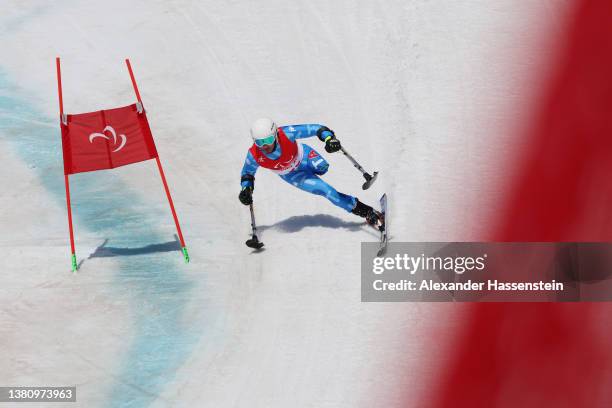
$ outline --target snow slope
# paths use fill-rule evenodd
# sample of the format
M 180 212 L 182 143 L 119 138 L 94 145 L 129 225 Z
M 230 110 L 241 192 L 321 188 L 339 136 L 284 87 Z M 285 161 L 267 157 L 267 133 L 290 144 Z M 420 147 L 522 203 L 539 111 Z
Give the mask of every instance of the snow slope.
M 78 406 L 333 407 L 398 406 L 408 388 L 417 406 L 448 345 L 441 339 L 459 329 L 461 308 L 448 304 L 360 304 L 360 242 L 377 238 L 359 219 L 330 205 L 320 197 L 306 195 L 261 169 L 256 178 L 255 207 L 266 250 L 255 255 L 243 244 L 249 233 L 249 212 L 238 202 L 239 172 L 249 143 L 248 126 L 258 116 L 272 116 L 280 123 L 324 123 L 334 129 L 346 148 L 368 169 L 382 172 L 373 189 L 362 193 L 360 176 L 342 156 L 325 154 L 332 167 L 325 180 L 371 204 L 386 190 L 393 211 L 391 238 L 397 241 L 484 239 L 476 221 L 493 213 L 501 192 L 500 162 L 480 159 L 514 152 L 507 124 L 528 110 L 514 90 L 516 83 L 532 86 L 528 73 L 539 61 L 519 57 L 547 44 L 526 41 L 556 27 L 563 15 L 563 1 L 553 11 L 545 4 L 516 8 L 513 1 L 432 2 L 426 1 L 334 2 L 150 1 L 60 2 L 3 0 L 0 9 L 0 156 L 2 160 L 0 253 L 4 278 L 0 291 L 0 385 L 78 385 Z M 154 163 L 143 163 L 106 172 L 71 176 L 80 273 L 70 275 L 54 65 L 55 56 L 62 56 L 65 110 L 73 114 L 132 103 L 134 98 L 123 58 L 131 59 L 193 261 L 185 266 L 174 248 L 173 224 Z M 98 257 L 102 245 L 114 257 Z M 306 141 L 322 152 L 316 139 Z M 508 54 L 519 58 L 508 66 Z

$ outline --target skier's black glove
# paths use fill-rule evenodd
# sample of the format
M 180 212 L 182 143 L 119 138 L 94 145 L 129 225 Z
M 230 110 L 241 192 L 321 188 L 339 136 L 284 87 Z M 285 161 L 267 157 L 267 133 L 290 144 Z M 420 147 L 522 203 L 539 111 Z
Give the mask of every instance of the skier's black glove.
M 338 151 L 341 149 L 341 145 L 339 140 L 334 137 L 336 136 L 330 136 L 326 139 L 325 144 L 325 150 L 329 153 L 333 153 Z
M 241 203 L 245 205 L 249 205 L 253 203 L 252 197 L 253 187 L 249 186 L 247 186 L 242 189 L 239 194 L 239 199 Z

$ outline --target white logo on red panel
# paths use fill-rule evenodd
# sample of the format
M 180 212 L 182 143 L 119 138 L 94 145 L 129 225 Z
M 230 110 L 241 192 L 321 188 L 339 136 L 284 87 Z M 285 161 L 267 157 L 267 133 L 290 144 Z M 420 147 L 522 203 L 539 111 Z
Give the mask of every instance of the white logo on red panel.
M 114 146 L 117 146 L 118 138 L 114 128 L 109 125 L 105 127 L 102 133 L 93 133 L 89 135 L 89 139 L 90 143 L 93 143 L 93 140 L 98 137 L 101 137 L 107 140 L 111 140 L 111 138 L 104 133 L 109 132 L 112 136 Z M 117 152 L 125 146 L 127 139 L 125 134 L 119 134 L 119 137 L 121 140 L 118 147 L 111 151 L 113 152 Z

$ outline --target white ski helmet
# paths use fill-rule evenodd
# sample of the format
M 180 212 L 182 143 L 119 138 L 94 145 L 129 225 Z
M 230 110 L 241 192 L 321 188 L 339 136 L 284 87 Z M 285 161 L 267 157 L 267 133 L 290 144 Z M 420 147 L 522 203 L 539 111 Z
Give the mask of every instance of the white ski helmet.
M 251 136 L 254 142 L 259 146 L 267 145 L 272 143 L 276 140 L 277 130 L 277 126 L 274 121 L 268 118 L 260 118 L 255 121 L 252 125 L 250 130 Z

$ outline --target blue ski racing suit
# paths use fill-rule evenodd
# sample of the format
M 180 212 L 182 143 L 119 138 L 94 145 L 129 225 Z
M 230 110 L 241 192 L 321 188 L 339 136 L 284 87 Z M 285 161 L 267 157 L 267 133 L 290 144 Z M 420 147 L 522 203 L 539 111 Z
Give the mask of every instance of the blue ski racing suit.
M 332 131 L 327 127 L 317 124 L 299 124 L 301 125 L 282 126 L 278 128 L 277 139 L 274 149 L 271 153 L 267 154 L 254 145 L 247 153 L 241 174 L 241 188 L 254 188 L 254 177 L 257 170 L 261 165 L 275 171 L 282 179 L 300 189 L 326 198 L 333 204 L 349 212 L 354 210 L 358 202 L 357 198 L 339 192 L 319 177 L 328 171 L 329 164 L 318 152 L 308 145 L 299 143 L 295 140 L 317 136 L 321 141 L 325 142 L 334 136 Z M 295 154 L 287 156 L 289 149 Z M 285 152 L 281 147 L 285 146 Z

